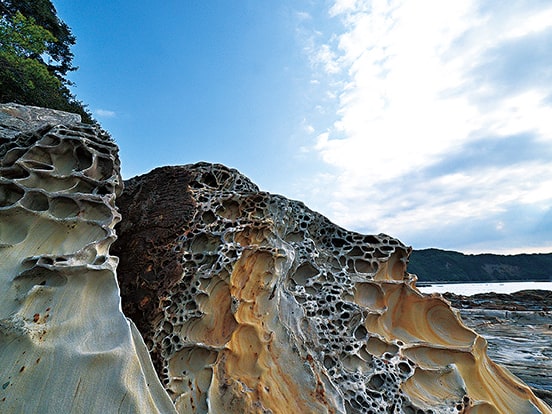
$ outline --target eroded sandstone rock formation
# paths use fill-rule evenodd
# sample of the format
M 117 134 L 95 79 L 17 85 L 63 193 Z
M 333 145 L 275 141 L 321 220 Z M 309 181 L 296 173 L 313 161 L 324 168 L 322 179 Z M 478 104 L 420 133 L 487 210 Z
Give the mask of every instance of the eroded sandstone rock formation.
M 117 259 L 109 254 L 109 247 L 115 238 L 114 225 L 120 218 L 115 208 L 115 196 L 122 190 L 116 146 L 107 135 L 95 127 L 78 123 L 76 116 L 49 110 L 11 105 L 1 105 L 0 113 L 0 296 L 0 413 L 171 413 L 174 408 L 158 380 L 141 336 L 122 314 L 115 274 Z M 58 124 L 69 120 L 68 126 Z
M 14 105 L 0 106 L 0 372 L 0 412 L 47 413 L 73 412 L 206 413 L 552 413 L 529 388 L 487 357 L 485 339 L 463 325 L 457 314 L 442 297 L 422 295 L 415 287 L 416 278 L 405 270 L 410 249 L 387 235 L 368 236 L 346 231 L 298 202 L 262 192 L 239 172 L 220 165 L 204 164 L 162 168 L 128 181 L 122 195 L 116 146 L 101 130 L 78 123 L 71 115 Z M 117 261 L 113 253 L 121 257 L 118 273 L 125 314 L 135 319 L 142 335 L 124 317 L 115 276 Z M 112 245 L 119 215 L 115 208 L 115 197 L 124 219 L 117 227 L 120 239 Z M 150 350 L 158 375 L 153 368 L 142 337 Z
M 126 182 L 126 190 L 117 202 L 125 218 L 118 228 L 120 239 L 113 247 L 122 258 L 119 272 L 126 312 L 136 319 L 156 362 L 157 371 L 180 413 L 390 413 L 513 413 L 552 412 L 526 386 L 486 356 L 486 341 L 462 323 L 457 314 L 441 296 L 424 296 L 415 287 L 415 277 L 405 272 L 410 249 L 387 235 L 367 236 L 343 230 L 299 202 L 262 192 L 242 174 L 223 166 L 202 163 L 183 167 L 165 167 Z

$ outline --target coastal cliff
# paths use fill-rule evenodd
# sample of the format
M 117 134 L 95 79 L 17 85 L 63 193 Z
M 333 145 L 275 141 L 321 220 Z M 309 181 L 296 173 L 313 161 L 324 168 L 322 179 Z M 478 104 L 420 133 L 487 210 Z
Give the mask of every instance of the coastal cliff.
M 115 198 L 122 190 L 117 147 L 110 137 L 98 128 L 78 122 L 80 117 L 46 109 L 0 104 L 0 257 L 0 413 L 169 413 L 175 410 L 155 374 L 145 344 L 135 327 L 122 313 L 116 278 L 117 259 L 108 250 L 115 239 L 114 225 L 121 219 L 115 207 Z

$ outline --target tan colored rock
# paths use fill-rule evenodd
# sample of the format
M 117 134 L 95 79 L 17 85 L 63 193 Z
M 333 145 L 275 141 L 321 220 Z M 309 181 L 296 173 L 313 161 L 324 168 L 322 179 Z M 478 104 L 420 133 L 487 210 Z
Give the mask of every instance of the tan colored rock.
M 0 104 L 0 412 L 12 413 L 375 413 L 552 413 L 526 385 L 487 357 L 485 339 L 464 325 L 458 315 L 442 297 L 423 295 L 415 288 L 416 277 L 405 271 L 410 249 L 387 235 L 368 236 L 346 231 L 298 202 L 263 192 L 241 174 L 224 166 L 202 163 L 191 166 L 162 168 L 130 181 L 118 203 L 126 219 L 119 225 L 120 241 L 112 246 L 119 217 L 114 200 L 122 190 L 116 146 L 103 131 L 53 110 Z M 126 311 L 139 325 L 165 389 L 160 384 L 140 334 L 122 313 L 111 248 L 121 257 L 119 276 Z
M 410 249 L 387 235 L 367 236 L 341 229 L 300 203 L 261 191 L 240 173 L 220 165 L 202 163 L 183 167 L 158 169 L 147 175 L 131 179 L 118 202 L 125 219 L 118 228 L 121 238 L 114 248 L 123 259 L 119 271 L 125 310 L 134 315 L 151 351 L 160 376 L 179 413 L 546 413 L 552 412 L 526 385 L 487 357 L 485 340 L 462 323 L 457 312 L 440 296 L 422 295 L 415 286 L 416 278 L 405 271 Z M 167 206 L 155 200 L 169 200 Z M 151 251 L 162 252 L 160 258 Z
M 0 106 L 0 282 L 0 413 L 174 413 L 174 407 L 159 382 L 140 334 L 122 313 L 115 273 L 117 259 L 109 254 L 109 248 L 115 237 L 114 226 L 121 217 L 115 209 L 115 197 L 122 189 L 116 144 L 97 127 L 78 123 L 75 115 L 44 109 L 9 104 Z M 51 125 L 56 122 L 70 122 L 66 125 Z

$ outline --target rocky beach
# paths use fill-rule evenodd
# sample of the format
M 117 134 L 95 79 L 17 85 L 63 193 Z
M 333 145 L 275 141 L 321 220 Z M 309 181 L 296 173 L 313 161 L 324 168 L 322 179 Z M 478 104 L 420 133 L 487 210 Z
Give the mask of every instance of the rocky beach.
M 488 355 L 495 361 L 508 368 L 513 373 L 534 389 L 535 394 L 552 405 L 552 292 L 541 290 L 525 290 L 512 294 L 483 293 L 471 296 L 458 295 L 447 293 L 443 295 L 453 306 L 458 309 L 465 324 L 476 331 L 488 341 Z

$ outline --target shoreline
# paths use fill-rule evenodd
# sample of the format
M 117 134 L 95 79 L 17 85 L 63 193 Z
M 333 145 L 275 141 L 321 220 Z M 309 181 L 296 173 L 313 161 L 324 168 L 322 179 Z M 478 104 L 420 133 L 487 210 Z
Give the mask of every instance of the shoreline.
M 423 293 L 439 293 L 444 294 L 449 292 L 461 295 L 470 296 L 478 294 L 490 293 L 503 294 L 511 294 L 522 291 L 529 290 L 535 290 L 552 291 L 552 281 L 523 281 L 501 282 L 472 282 L 466 283 L 446 282 L 442 283 L 432 282 L 421 282 L 416 284 L 417 288 Z

